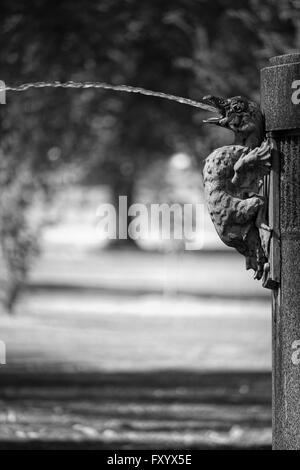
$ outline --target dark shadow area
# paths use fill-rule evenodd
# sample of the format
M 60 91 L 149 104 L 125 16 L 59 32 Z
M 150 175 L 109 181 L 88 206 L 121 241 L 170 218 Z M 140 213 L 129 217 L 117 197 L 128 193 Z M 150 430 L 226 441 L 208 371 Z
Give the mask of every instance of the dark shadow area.
M 84 441 L 76 442 L 72 441 L 68 442 L 54 441 L 41 441 L 37 440 L 34 442 L 27 442 L 23 444 L 15 442 L 0 443 L 0 450 L 115 450 L 113 451 L 122 450 L 133 450 L 132 445 L 130 444 L 125 444 L 121 442 L 115 442 L 111 444 L 107 444 L 99 442 Z M 157 450 L 161 449 L 172 450 L 271 450 L 271 446 L 267 445 L 251 446 L 246 449 L 229 445 L 221 445 L 216 448 L 216 446 L 212 444 L 206 444 L 202 446 L 199 445 L 186 447 L 173 445 L 169 447 L 166 445 L 160 446 L 155 442 L 151 443 L 150 441 L 148 446 L 136 444 L 135 443 L 134 450 Z
M 262 371 L 204 372 L 181 370 L 140 371 L 134 372 L 105 372 L 107 371 L 96 372 L 60 373 L 43 371 L 43 375 L 38 372 L 29 371 L 23 372 L 11 366 L 9 371 L 2 369 L 0 373 L 1 382 L 0 395 L 1 397 L 5 387 L 17 386 L 44 387 L 60 387 L 76 386 L 86 388 L 87 385 L 93 385 L 100 388 L 104 386 L 126 387 L 130 389 L 141 386 L 142 387 L 170 389 L 178 387 L 185 387 L 189 389 L 198 388 L 202 390 L 208 389 L 211 397 L 211 388 L 217 390 L 218 386 L 228 392 L 233 392 L 241 386 L 246 384 L 250 387 L 248 392 L 259 393 L 260 399 L 266 400 L 265 403 L 270 403 L 269 395 L 271 384 L 271 373 Z M 55 363 L 52 368 L 55 369 Z
M 0 449 L 163 449 L 198 449 L 269 448 L 264 439 L 249 439 L 248 434 L 255 432 L 259 435 L 271 426 L 271 375 L 267 372 L 217 372 L 203 373 L 192 371 L 170 370 L 139 372 L 63 373 L 48 372 L 41 374 L 37 372 L 22 373 L 13 371 L 1 373 L 0 399 L 2 404 L 20 416 L 30 416 L 32 421 L 31 426 L 35 429 L 32 439 L 1 440 Z M 34 415 L 38 416 L 38 427 L 34 426 Z M 68 434 L 64 434 L 67 426 Z
M 164 295 L 164 287 L 156 288 L 152 286 L 143 288 L 126 287 L 122 288 L 121 286 L 115 287 L 97 285 L 79 286 L 76 284 L 49 283 L 35 282 L 34 284 L 28 285 L 24 288 L 24 292 L 35 294 L 50 293 L 78 294 L 87 296 L 94 295 L 109 295 L 117 297 L 121 297 L 123 296 L 136 298 L 137 297 L 142 297 L 145 295 Z M 252 293 L 238 292 L 234 293 L 230 292 L 213 292 L 213 293 L 201 291 L 201 287 L 195 290 L 191 289 L 186 290 L 181 288 L 176 288 L 176 295 L 190 296 L 195 298 L 206 299 L 243 300 L 247 301 L 258 302 L 262 301 L 267 302 L 269 300 L 264 291 L 261 291 L 254 299 Z

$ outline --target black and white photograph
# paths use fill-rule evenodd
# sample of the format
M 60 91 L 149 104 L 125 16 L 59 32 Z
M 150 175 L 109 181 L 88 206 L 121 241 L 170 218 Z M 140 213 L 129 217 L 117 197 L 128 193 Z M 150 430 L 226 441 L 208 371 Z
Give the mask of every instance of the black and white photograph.
M 300 0 L 1 0 L 0 19 L 0 451 L 99 451 L 101 468 L 140 468 L 195 464 L 200 451 L 239 451 L 300 450 Z

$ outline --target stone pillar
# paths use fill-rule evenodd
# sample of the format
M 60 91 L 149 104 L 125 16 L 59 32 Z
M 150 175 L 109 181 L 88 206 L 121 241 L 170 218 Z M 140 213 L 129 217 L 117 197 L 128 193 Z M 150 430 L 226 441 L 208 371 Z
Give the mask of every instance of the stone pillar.
M 277 146 L 278 153 L 274 157 L 273 167 L 278 173 L 278 183 L 270 197 L 275 225 L 279 228 L 275 236 L 279 241 L 277 253 L 271 253 L 279 267 L 279 287 L 273 291 L 273 449 L 300 449 L 300 54 L 288 54 L 270 59 L 270 65 L 261 71 L 261 81 L 262 107 L 265 114 L 267 135 L 273 138 Z

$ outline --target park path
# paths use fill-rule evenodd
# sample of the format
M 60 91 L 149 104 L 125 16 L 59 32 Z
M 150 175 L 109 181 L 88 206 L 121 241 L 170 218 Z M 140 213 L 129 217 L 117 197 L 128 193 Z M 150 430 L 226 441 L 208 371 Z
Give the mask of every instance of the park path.
M 7 344 L 7 365 L 0 368 L 0 447 L 39 447 L 140 448 L 253 448 L 269 446 L 271 438 L 270 397 L 270 319 L 268 298 L 240 267 L 240 258 L 229 254 L 223 256 L 191 255 L 185 256 L 109 251 L 101 253 L 74 253 L 57 249 L 47 251 L 32 273 L 30 284 L 15 317 L 0 316 L 1 339 Z

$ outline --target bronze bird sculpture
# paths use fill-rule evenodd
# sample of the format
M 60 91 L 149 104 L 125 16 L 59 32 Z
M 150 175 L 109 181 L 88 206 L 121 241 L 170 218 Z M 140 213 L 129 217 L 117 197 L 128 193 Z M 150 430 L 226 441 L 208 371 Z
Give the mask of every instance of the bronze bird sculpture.
M 204 102 L 215 108 L 219 115 L 204 121 L 218 125 L 233 131 L 235 138 L 233 145 L 224 146 L 213 151 L 206 159 L 203 172 L 205 197 L 210 215 L 219 236 L 226 245 L 233 247 L 240 253 L 246 257 L 246 269 L 252 269 L 256 272 L 254 278 L 259 279 L 267 275 L 268 267 L 267 257 L 270 230 L 266 222 L 266 199 L 261 193 L 264 176 L 269 173 L 271 165 L 271 156 L 269 144 L 264 138 L 264 120 L 259 105 L 240 96 L 225 99 L 212 96 L 203 97 Z

